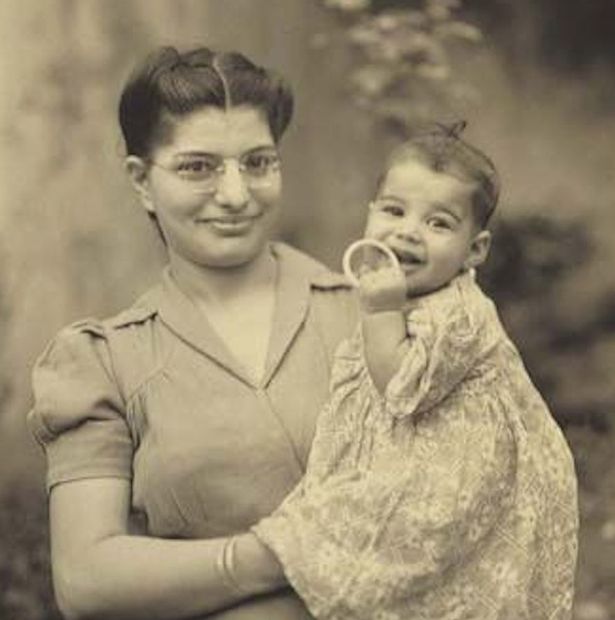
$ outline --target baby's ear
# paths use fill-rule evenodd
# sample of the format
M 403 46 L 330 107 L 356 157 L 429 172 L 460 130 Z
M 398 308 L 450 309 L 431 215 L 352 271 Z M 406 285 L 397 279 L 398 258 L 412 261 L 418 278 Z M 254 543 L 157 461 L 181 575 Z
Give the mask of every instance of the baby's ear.
M 481 230 L 474 238 L 471 243 L 469 252 L 464 264 L 465 269 L 475 268 L 482 264 L 486 259 L 488 255 L 491 243 L 491 233 L 487 230 Z

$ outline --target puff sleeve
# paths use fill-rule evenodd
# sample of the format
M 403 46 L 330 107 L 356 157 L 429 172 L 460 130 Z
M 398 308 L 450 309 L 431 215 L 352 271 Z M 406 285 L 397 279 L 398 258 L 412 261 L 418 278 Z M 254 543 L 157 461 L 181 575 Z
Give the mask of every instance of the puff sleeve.
M 398 370 L 389 383 L 385 391 L 386 410 L 395 417 L 410 416 L 430 409 L 446 398 L 461 381 L 486 358 L 499 341 L 501 336 L 495 308 L 490 300 L 484 296 L 471 274 L 466 273 L 456 279 L 444 289 L 423 298 L 409 314 L 407 321 L 409 344 Z
M 28 423 L 31 433 L 45 451 L 48 464 L 46 488 L 50 489 L 56 484 L 81 478 L 110 477 L 131 478 L 133 445 L 124 412 L 123 400 L 113 376 L 110 352 L 103 325 L 92 321 L 84 321 L 62 330 L 37 361 L 33 373 L 34 405 L 28 415 Z

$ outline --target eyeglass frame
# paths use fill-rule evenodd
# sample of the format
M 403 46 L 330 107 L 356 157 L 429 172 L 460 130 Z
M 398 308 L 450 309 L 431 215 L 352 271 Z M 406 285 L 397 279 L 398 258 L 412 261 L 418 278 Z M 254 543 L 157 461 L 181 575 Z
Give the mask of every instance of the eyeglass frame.
M 193 192 L 205 194 L 213 194 L 218 190 L 221 177 L 226 173 L 228 161 L 236 161 L 239 173 L 247 188 L 251 190 L 263 188 L 271 184 L 273 174 L 280 171 L 281 163 L 278 150 L 274 145 L 267 145 L 253 148 L 239 155 L 225 157 L 218 154 L 198 151 L 178 154 L 174 157 L 192 157 L 196 159 L 213 158 L 219 160 L 219 164 L 212 172 L 211 187 L 195 187 L 194 185 L 203 184 L 204 180 L 191 179 L 183 175 L 177 167 L 163 164 L 152 158 L 143 159 L 145 162 L 172 174 L 181 181 L 193 185 Z M 264 183 L 261 177 L 251 177 L 247 173 L 246 164 L 241 160 L 258 152 L 265 151 L 270 155 L 274 155 L 275 160 L 263 176 L 268 177 Z M 261 181 L 256 188 L 253 181 Z

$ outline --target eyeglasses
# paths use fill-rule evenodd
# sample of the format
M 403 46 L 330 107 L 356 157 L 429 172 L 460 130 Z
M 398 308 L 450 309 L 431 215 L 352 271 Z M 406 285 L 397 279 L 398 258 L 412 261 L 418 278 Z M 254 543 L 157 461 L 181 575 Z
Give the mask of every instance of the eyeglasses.
M 235 161 L 244 182 L 251 191 L 269 187 L 280 170 L 280 160 L 277 150 L 272 147 L 260 147 L 235 157 L 223 157 L 217 154 L 201 153 L 192 153 L 178 156 L 177 161 L 170 165 L 164 165 L 154 160 L 148 160 L 150 164 L 171 173 L 192 186 L 193 190 L 198 193 L 214 193 L 218 188 L 220 180 L 225 173 L 229 161 Z

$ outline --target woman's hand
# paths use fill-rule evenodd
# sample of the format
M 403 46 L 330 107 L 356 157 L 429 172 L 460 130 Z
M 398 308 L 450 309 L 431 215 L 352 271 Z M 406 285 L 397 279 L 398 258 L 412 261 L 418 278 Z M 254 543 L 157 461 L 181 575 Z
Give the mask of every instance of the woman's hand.
M 258 538 L 254 533 L 248 532 L 236 536 L 234 560 L 230 569 L 233 573 L 233 577 L 241 589 L 246 589 L 252 593 L 259 592 L 264 592 L 283 587 L 288 584 L 280 563 L 275 556 Z

